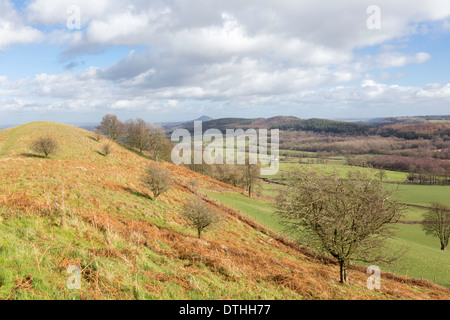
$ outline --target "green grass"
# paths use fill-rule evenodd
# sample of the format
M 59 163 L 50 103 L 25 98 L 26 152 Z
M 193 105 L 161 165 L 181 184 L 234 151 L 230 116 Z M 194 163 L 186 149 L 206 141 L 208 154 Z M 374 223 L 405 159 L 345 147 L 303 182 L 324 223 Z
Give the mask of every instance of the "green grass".
M 404 217 L 400 220 L 405 221 L 422 221 L 423 219 L 423 214 L 425 213 L 426 209 L 412 206 L 408 206 L 404 212 Z
M 275 199 L 282 191 L 285 186 L 272 183 L 269 183 L 264 181 L 260 181 L 258 184 L 257 192 L 262 195 L 272 199 Z
M 283 228 L 278 218 L 275 213 L 275 207 L 273 203 L 253 199 L 241 194 L 230 192 L 220 192 L 222 193 L 206 191 L 206 194 L 213 199 L 220 202 L 225 205 L 235 209 L 241 212 L 251 218 L 257 221 L 262 225 L 271 229 L 277 232 L 283 232 Z
M 440 250 L 440 244 L 437 238 L 429 236 L 424 233 L 419 225 L 397 225 L 396 239 L 389 240 L 393 248 L 405 247 L 408 250 L 402 260 L 391 266 L 381 266 L 384 270 L 404 275 L 415 278 L 424 278 L 444 286 L 450 287 L 450 252 Z
M 437 201 L 445 204 L 450 206 L 450 186 L 428 185 L 423 185 L 403 184 L 399 186 L 400 201 L 404 203 L 417 205 L 424 206 L 430 206 L 431 202 Z
M 401 261 L 392 266 L 388 266 L 381 264 L 383 270 L 405 275 L 407 273 L 409 277 L 424 278 L 445 286 L 450 286 L 450 255 L 448 251 L 441 252 L 438 239 L 427 235 L 423 232 L 420 225 L 396 225 L 395 228 L 397 229 L 395 238 L 388 240 L 393 249 L 404 248 L 409 249 Z M 276 208 L 274 204 L 258 199 L 252 199 L 240 194 L 228 192 L 224 193 L 210 192 L 206 192 L 208 196 L 226 205 L 239 211 L 278 233 L 285 234 L 284 228 L 280 222 L 280 218 L 275 213 Z M 422 211 L 420 208 L 409 208 L 405 220 L 416 221 L 420 220 Z M 286 235 L 292 237 L 292 233 Z
M 292 163 L 280 162 L 279 167 L 279 171 L 276 175 L 270 176 L 265 176 L 266 178 L 273 179 L 283 179 L 287 177 L 287 174 L 290 170 L 297 169 L 313 168 L 327 173 L 331 173 L 336 170 L 342 178 L 347 178 L 349 171 L 367 171 L 372 169 L 367 168 L 357 167 L 346 165 L 325 163 L 327 164 L 308 164 Z M 385 170 L 386 176 L 385 181 L 405 181 L 408 173 Z

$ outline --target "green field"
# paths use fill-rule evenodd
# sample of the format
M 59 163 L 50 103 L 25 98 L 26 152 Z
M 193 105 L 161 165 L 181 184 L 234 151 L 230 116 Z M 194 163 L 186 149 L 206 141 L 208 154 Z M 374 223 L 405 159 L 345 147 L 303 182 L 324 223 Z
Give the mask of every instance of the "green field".
M 417 278 L 424 278 L 445 286 L 450 286 L 450 254 L 448 251 L 442 252 L 440 248 L 439 240 L 433 237 L 426 235 L 422 230 L 420 225 L 408 225 L 398 224 L 395 238 L 389 240 L 393 248 L 397 249 L 402 248 L 407 250 L 401 260 L 390 266 L 380 264 L 381 268 L 386 271 Z M 272 202 L 264 201 L 260 199 L 252 199 L 242 194 L 227 192 L 229 193 L 206 192 L 208 196 L 220 202 L 241 212 L 254 219 L 264 226 L 268 227 L 277 233 L 284 234 L 284 230 L 279 218 L 275 213 L 276 207 Z M 408 208 L 405 220 L 415 221 L 419 220 L 424 209 L 412 207 L 414 208 Z M 265 192 L 271 192 L 268 188 Z
M 271 229 L 276 232 L 283 233 L 283 228 L 279 221 L 279 220 L 275 213 L 275 206 L 273 203 L 260 201 L 249 198 L 241 194 L 228 192 L 226 193 L 210 192 L 206 191 L 205 193 L 210 197 L 217 201 L 218 201 L 225 205 L 235 209 L 258 221 L 262 225 Z
M 308 164 L 295 162 L 280 162 L 279 167 L 279 171 L 276 175 L 270 176 L 264 176 L 265 178 L 274 179 L 283 179 L 287 177 L 287 173 L 291 170 L 296 169 L 303 169 L 310 168 L 319 170 L 330 174 L 337 171 L 342 178 L 346 178 L 349 172 L 354 170 L 363 171 L 371 170 L 372 169 L 339 164 L 328 163 L 324 164 Z M 406 180 L 408 174 L 403 172 L 391 171 L 385 170 L 386 176 L 383 181 L 402 182 Z M 339 159 L 334 161 L 340 161 Z M 377 170 L 374 172 L 377 173 Z
M 398 232 L 396 234 L 396 238 L 391 240 L 392 246 L 396 248 L 405 246 L 408 250 L 403 258 L 399 262 L 392 266 L 380 266 L 385 270 L 415 278 L 424 278 L 444 286 L 450 287 L 450 255 L 449 251 L 440 251 L 440 244 L 438 239 L 427 235 L 423 232 L 420 225 L 397 225 Z
M 437 201 L 445 204 L 450 206 L 450 186 L 428 185 L 403 184 L 399 186 L 400 201 L 404 203 L 423 206 L 430 206 L 431 202 Z

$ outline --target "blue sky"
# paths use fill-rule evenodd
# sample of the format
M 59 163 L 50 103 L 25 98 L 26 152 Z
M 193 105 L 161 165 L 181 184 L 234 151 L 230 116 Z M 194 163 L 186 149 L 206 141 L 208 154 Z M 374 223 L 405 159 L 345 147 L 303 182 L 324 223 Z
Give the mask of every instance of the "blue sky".
M 450 2 L 443 0 L 354 1 L 260 0 L 189 0 L 154 1 L 102 0 L 36 0 L 20 1 L 0 0 L 0 124 L 17 124 L 39 120 L 49 120 L 70 123 L 97 123 L 105 113 L 114 113 L 124 119 L 139 117 L 152 122 L 170 122 L 194 119 L 202 115 L 214 117 L 267 117 L 279 115 L 291 115 L 303 118 L 360 118 L 441 114 L 450 114 Z M 369 29 L 367 8 L 371 5 L 378 5 L 381 29 Z M 66 21 L 80 18 L 80 29 L 69 29 Z M 75 6 L 79 11 L 68 11 L 69 6 Z

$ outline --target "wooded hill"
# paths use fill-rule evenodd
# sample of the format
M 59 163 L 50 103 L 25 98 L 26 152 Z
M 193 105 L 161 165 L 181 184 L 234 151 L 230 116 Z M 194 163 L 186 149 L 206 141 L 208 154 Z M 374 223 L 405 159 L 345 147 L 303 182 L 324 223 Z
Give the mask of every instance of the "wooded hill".
M 303 131 L 335 135 L 356 136 L 371 136 L 378 135 L 384 137 L 396 137 L 409 140 L 420 139 L 432 139 L 438 137 L 445 139 L 450 139 L 450 122 L 445 122 L 446 116 L 440 116 L 436 118 L 445 119 L 441 121 L 429 120 L 425 119 L 435 119 L 436 117 L 424 117 L 424 123 L 402 124 L 394 124 L 396 118 L 391 118 L 391 121 L 383 122 L 383 121 L 371 124 L 356 123 L 314 118 L 312 119 L 301 119 L 294 117 L 289 117 L 279 116 L 267 119 L 261 118 L 252 119 L 240 118 L 225 118 L 206 121 L 202 123 L 203 131 L 214 128 L 225 132 L 226 129 L 246 129 L 253 128 L 276 129 L 288 131 Z M 189 130 L 193 134 L 194 128 L 193 122 L 189 122 L 177 127 Z M 166 127 L 169 135 L 175 128 L 176 127 Z M 404 123 L 403 119 L 398 122 Z

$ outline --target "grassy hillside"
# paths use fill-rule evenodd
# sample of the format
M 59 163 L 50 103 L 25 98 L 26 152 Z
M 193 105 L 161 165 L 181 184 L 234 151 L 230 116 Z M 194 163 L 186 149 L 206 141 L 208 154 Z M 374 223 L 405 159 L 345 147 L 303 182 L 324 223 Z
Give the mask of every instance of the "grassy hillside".
M 376 292 L 366 289 L 367 274 L 362 268 L 350 272 L 351 286 L 339 285 L 337 280 L 338 268 L 335 264 L 325 264 L 306 249 L 279 238 L 271 231 L 244 214 L 212 200 L 207 201 L 212 208 L 219 211 L 227 218 L 213 229 L 206 232 L 202 240 L 198 240 L 179 213 L 181 206 L 194 195 L 189 182 L 197 179 L 200 192 L 230 192 L 236 196 L 240 190 L 168 163 L 161 164 L 175 174 L 174 185 L 169 192 L 160 196 L 158 202 L 152 201 L 152 193 L 141 184 L 140 178 L 150 161 L 150 156 L 131 151 L 119 144 L 114 144 L 112 154 L 105 158 L 99 151 L 105 140 L 96 143 L 90 132 L 67 125 L 48 122 L 38 122 L 0 131 L 0 299 L 356 299 L 448 299 L 450 291 L 426 281 L 417 281 L 391 275 L 384 275 L 382 289 Z M 45 159 L 30 152 L 28 146 L 34 137 L 50 135 L 58 139 L 61 148 L 58 154 Z M 69 275 L 66 270 L 72 265 L 79 266 L 82 272 L 81 290 L 69 290 L 66 285 Z M 244 200 L 241 210 L 246 210 Z

